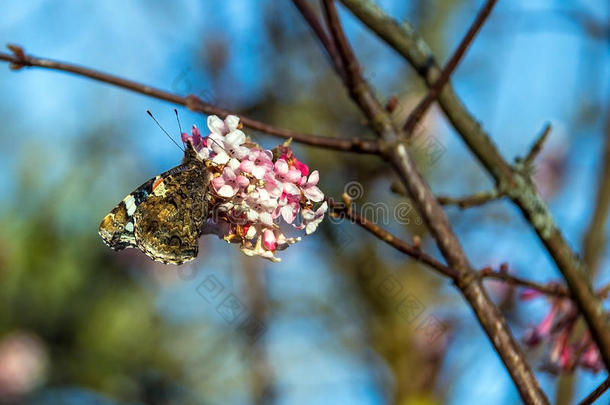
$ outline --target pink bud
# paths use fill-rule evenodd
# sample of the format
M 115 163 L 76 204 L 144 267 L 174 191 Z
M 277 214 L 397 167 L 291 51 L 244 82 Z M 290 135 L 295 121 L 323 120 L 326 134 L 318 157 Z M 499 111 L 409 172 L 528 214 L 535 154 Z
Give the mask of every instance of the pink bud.
M 535 290 L 531 288 L 526 288 L 521 292 L 520 297 L 521 300 L 528 301 L 536 298 L 542 295 L 538 290 Z
M 263 247 L 268 250 L 275 251 L 277 247 L 276 238 L 274 232 L 269 229 L 265 229 L 263 233 Z

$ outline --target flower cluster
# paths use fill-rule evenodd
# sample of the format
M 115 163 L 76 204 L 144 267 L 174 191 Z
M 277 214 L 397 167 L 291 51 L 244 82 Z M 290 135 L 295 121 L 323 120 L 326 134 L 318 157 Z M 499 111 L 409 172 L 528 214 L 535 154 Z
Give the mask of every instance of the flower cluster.
M 317 169 L 311 172 L 306 164 L 299 161 L 293 153 L 288 142 L 271 150 L 263 149 L 244 134 L 238 117 L 230 115 L 223 120 L 213 115 L 208 117 L 207 123 L 210 133 L 204 137 L 194 125 L 190 134 L 182 133 L 182 141 L 191 143 L 212 173 L 210 192 L 212 199 L 212 214 L 209 230 L 230 242 L 239 243 L 243 253 L 252 256 L 259 256 L 275 261 L 280 261 L 275 255 L 276 250 L 282 250 L 301 239 L 287 237 L 279 225 L 289 225 L 308 234 L 313 233 L 321 222 L 328 208 L 324 195 L 317 186 L 319 175 Z
M 548 341 L 551 346 L 549 357 L 551 371 L 558 371 L 571 372 L 578 366 L 596 373 L 604 368 L 598 348 L 588 332 L 578 336 L 575 327 L 579 312 L 570 299 L 553 297 L 551 301 L 551 309 L 537 326 L 533 327 L 528 330 L 524 339 L 525 343 L 531 347 L 537 346 L 544 341 Z M 527 289 L 521 295 L 521 300 L 529 300 L 543 296 L 539 291 Z

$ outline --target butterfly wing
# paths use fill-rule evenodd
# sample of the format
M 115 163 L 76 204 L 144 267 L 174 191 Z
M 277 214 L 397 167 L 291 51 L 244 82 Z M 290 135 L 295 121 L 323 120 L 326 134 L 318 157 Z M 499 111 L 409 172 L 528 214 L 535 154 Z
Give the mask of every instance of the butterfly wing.
M 106 244 L 115 250 L 137 247 L 154 260 L 165 263 L 180 264 L 195 258 L 198 252 L 198 241 L 203 223 L 208 217 L 208 205 L 205 198 L 210 180 L 210 175 L 203 162 L 186 158 L 182 164 L 148 181 L 126 197 L 103 219 L 100 225 L 99 232 Z

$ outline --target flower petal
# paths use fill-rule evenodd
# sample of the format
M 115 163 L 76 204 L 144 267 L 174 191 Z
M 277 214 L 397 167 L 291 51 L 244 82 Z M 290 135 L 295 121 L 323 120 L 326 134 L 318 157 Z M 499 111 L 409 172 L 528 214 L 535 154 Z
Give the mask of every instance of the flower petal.
M 229 115 L 225 118 L 224 123 L 228 131 L 231 132 L 237 129 L 240 120 L 238 116 L 233 115 Z
M 217 192 L 219 196 L 229 198 L 229 197 L 233 197 L 237 192 L 237 188 L 234 188 L 228 185 L 223 185 Z
M 314 202 L 319 202 L 323 200 L 324 199 L 324 195 L 320 189 L 316 186 L 312 186 L 307 188 L 303 189 L 304 195 L 309 199 Z
M 246 138 L 245 134 L 240 130 L 234 130 L 226 135 L 225 140 L 225 148 L 227 143 L 233 146 L 239 146 L 243 144 L 245 142 Z
M 300 195 L 300 190 L 295 184 L 291 183 L 284 183 L 283 191 L 287 194 L 294 195 Z
M 315 186 L 319 181 L 319 174 L 318 170 L 314 170 L 310 175 L 307 181 L 307 184 Z
M 207 125 L 209 129 L 212 133 L 220 135 L 224 135 L 225 124 L 218 116 L 214 115 L 210 115 L 207 119 Z
M 286 205 L 280 209 L 280 212 L 283 219 L 289 224 L 293 222 L 295 218 L 295 214 L 293 209 L 290 205 Z
M 257 168 L 252 160 L 245 160 L 241 162 L 240 166 L 240 170 L 244 171 L 243 172 L 255 174 L 253 173 L 256 168 Z
M 220 151 L 212 160 L 213 163 L 218 164 L 220 165 L 225 164 L 228 162 L 230 158 L 224 151 Z

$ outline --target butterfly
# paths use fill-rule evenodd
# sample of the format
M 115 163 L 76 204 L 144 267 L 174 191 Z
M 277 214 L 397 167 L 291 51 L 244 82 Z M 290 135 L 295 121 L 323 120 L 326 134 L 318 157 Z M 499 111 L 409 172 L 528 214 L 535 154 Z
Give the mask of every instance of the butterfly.
M 204 222 L 208 219 L 209 211 L 208 190 L 210 186 L 211 175 L 205 163 L 198 155 L 192 144 L 188 142 L 184 150 L 184 157 L 181 164 L 147 181 L 123 199 L 102 221 L 99 228 L 99 233 L 105 243 L 114 250 L 118 251 L 128 248 L 138 248 L 153 260 L 178 265 L 194 259 L 198 253 L 198 240 L 201 235 Z

